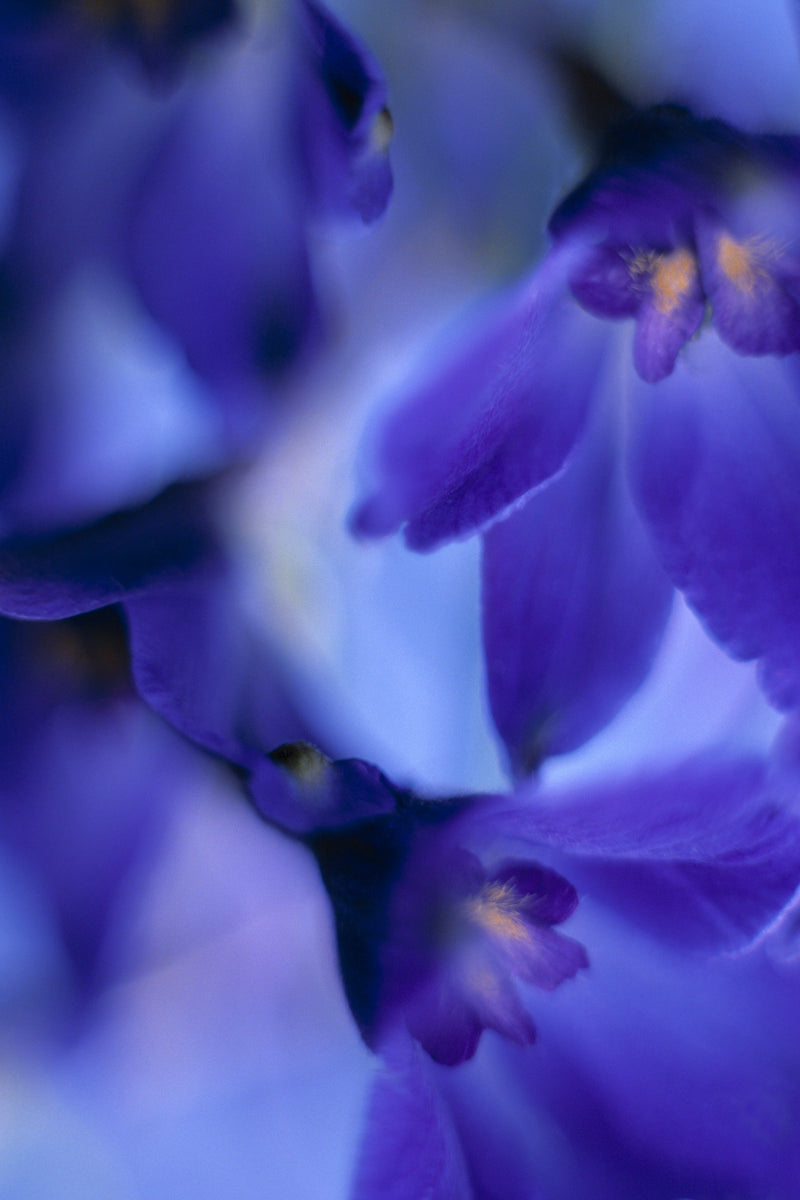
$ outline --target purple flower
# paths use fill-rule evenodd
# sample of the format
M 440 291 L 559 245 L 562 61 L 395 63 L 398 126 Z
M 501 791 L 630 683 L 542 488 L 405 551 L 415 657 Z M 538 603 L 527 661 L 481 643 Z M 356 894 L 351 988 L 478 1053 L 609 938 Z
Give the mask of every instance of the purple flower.
M 800 142 L 789 136 L 743 134 L 718 121 L 698 120 L 682 109 L 665 106 L 632 114 L 610 133 L 600 165 L 557 209 L 549 225 L 553 246 L 536 273 L 490 311 L 470 342 L 385 422 L 377 438 L 376 484 L 354 514 L 354 529 L 364 536 L 383 535 L 404 525 L 407 544 L 421 551 L 485 528 L 499 516 L 513 515 L 485 533 L 484 629 L 493 713 L 516 770 L 526 773 L 546 754 L 570 748 L 602 726 L 643 678 L 661 636 L 669 605 L 669 580 L 681 589 L 719 643 L 736 658 L 759 658 L 764 686 L 774 703 L 788 708 L 800 701 L 800 512 L 794 484 L 800 465 L 800 423 L 796 413 L 800 340 L 800 227 L 796 197 L 800 173 Z
M 788 803 L 797 781 L 793 764 L 769 765 L 756 758 L 708 756 L 617 782 L 543 793 L 529 784 L 515 795 L 426 802 L 392 784 L 372 768 L 353 762 L 329 763 L 321 755 L 286 747 L 275 758 L 296 774 L 292 798 L 276 771 L 251 777 L 252 794 L 262 815 L 300 833 L 315 854 L 333 905 L 343 980 L 351 1008 L 368 1045 L 379 1050 L 407 1030 L 437 1062 L 453 1065 L 471 1058 L 486 1027 L 523 1046 L 535 1040 L 536 1026 L 518 984 L 551 991 L 590 963 L 583 945 L 555 929 L 574 913 L 579 895 L 589 896 L 653 935 L 660 944 L 698 953 L 738 950 L 755 940 L 788 902 L 800 881 L 800 827 Z
M 397 1025 L 385 1040 L 366 1123 L 353 1197 L 421 1195 L 626 1197 L 655 1196 L 793 1196 L 798 1162 L 793 1131 L 798 1110 L 797 976 L 776 970 L 765 955 L 770 925 L 792 897 L 798 878 L 795 760 L 790 753 L 767 764 L 754 759 L 707 756 L 625 780 L 537 794 L 530 784 L 515 795 L 465 809 L 458 836 L 505 854 L 510 837 L 517 856 L 523 844 L 573 881 L 580 898 L 571 929 L 589 952 L 590 963 L 577 985 L 543 996 L 532 991 L 525 996 L 539 1033 L 536 1053 L 524 1053 L 508 1040 L 486 1039 L 475 1059 L 452 1072 L 433 1066 Z M 426 1018 L 454 1040 L 460 1031 L 427 994 Z M 438 875 L 428 862 L 414 883 L 424 893 Z M 398 920 L 393 932 L 404 952 L 412 925 Z
M 451 1066 L 473 1056 L 484 1028 L 491 1028 L 521 1045 L 535 1041 L 535 1025 L 519 997 L 513 979 L 551 991 L 589 963 L 582 945 L 552 929 L 572 914 L 578 899 L 573 887 L 557 873 L 531 861 L 505 860 L 489 870 L 459 842 L 457 808 L 443 803 L 425 804 L 401 793 L 396 811 L 338 828 L 319 831 L 308 837 L 333 903 L 343 978 L 351 1007 L 368 1044 L 379 1049 L 401 1019 L 434 1060 Z

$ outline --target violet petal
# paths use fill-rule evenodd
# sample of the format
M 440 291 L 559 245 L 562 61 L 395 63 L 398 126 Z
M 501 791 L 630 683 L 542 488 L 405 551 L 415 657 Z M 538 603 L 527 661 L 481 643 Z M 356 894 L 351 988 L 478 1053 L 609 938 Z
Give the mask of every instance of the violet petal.
M 364 536 L 388 535 L 407 521 L 406 540 L 413 549 L 428 550 L 446 540 L 467 536 L 524 494 L 557 472 L 580 434 L 591 397 L 603 340 L 603 325 L 580 310 L 565 287 L 570 255 L 555 252 L 526 284 L 504 300 L 471 341 L 387 419 L 379 435 L 376 489 L 357 509 L 353 519 L 354 532 Z
M 483 566 L 483 634 L 492 714 L 517 775 L 528 774 L 546 755 L 570 752 L 605 725 L 643 680 L 658 647 L 669 612 L 672 589 L 655 557 L 632 505 L 616 459 L 615 429 L 605 410 L 595 418 L 563 474 L 485 536 Z
M 800 412 L 797 405 L 795 364 L 769 359 L 758 360 L 736 357 L 708 330 L 673 376 L 654 386 L 632 385 L 632 484 L 642 511 L 654 535 L 657 553 L 670 576 L 717 640 L 735 659 L 761 658 L 765 686 L 772 701 L 783 708 L 800 703 L 800 502 L 796 483 L 800 475 Z

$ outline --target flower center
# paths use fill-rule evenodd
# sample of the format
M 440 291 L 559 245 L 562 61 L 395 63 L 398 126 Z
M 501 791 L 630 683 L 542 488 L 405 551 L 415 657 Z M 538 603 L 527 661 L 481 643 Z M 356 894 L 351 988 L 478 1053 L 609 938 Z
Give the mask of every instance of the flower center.
M 516 941 L 527 940 L 529 932 L 520 915 L 522 899 L 511 883 L 488 882 L 477 894 L 466 900 L 467 917 L 484 932 L 494 937 Z
M 673 312 L 682 300 L 687 297 L 697 277 L 697 263 L 693 255 L 687 249 L 679 249 L 671 254 L 660 256 L 651 277 L 651 283 L 655 306 L 659 312 L 667 315 Z

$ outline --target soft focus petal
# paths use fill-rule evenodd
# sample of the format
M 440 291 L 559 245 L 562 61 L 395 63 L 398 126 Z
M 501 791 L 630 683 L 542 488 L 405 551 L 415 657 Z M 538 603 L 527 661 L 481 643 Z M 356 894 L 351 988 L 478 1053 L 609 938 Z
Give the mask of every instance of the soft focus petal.
M 532 1167 L 545 1194 L 588 1200 L 682 1197 L 713 1200 L 723 1196 L 793 1200 L 800 1161 L 794 1131 L 798 1100 L 797 978 L 776 974 L 759 954 L 710 962 L 667 951 L 614 921 L 608 910 L 597 910 L 594 921 L 598 950 L 593 956 L 592 988 L 561 990 L 539 1014 L 540 1038 L 536 1068 L 528 1070 L 505 1055 L 509 1089 L 519 1083 L 534 1110 L 526 1109 L 528 1123 L 536 1128 L 543 1121 L 549 1134 L 540 1138 Z
M 378 487 L 357 509 L 353 522 L 356 532 L 367 537 L 387 534 L 407 522 L 406 539 L 411 548 L 426 550 L 443 541 L 470 534 L 514 501 L 559 470 L 581 431 L 592 392 L 602 344 L 602 325 L 576 307 L 564 285 L 571 252 L 554 253 L 528 282 L 502 303 L 471 341 L 387 420 L 379 435 L 377 472 Z
M 96 520 L 114 510 L 145 502 L 176 479 L 202 475 L 221 465 L 220 439 L 223 428 L 211 397 L 190 373 L 171 344 L 139 308 L 120 282 L 98 270 L 81 273 L 57 296 L 54 305 L 18 337 L 14 354 L 4 364 L 10 425 L 20 427 L 10 444 L 16 445 L 16 466 L 0 498 L 0 522 L 5 533 L 27 533 Z
M 351 1200 L 407 1200 L 411 1197 L 424 1197 L 429 1200 L 470 1200 L 473 1194 L 466 1171 L 461 1148 L 446 1106 L 438 1092 L 432 1069 L 419 1049 L 409 1038 L 398 1038 L 385 1052 L 385 1061 L 375 1077 L 364 1124 L 361 1153 L 355 1174 Z
M 132 207 L 129 252 L 132 272 L 151 311 L 181 343 L 191 364 L 221 389 L 251 373 L 283 367 L 300 351 L 316 319 L 303 226 L 305 211 L 301 183 L 291 155 L 292 117 L 285 78 L 288 65 L 281 47 L 251 41 L 217 63 L 195 90 L 188 94 L 152 158 Z
M 571 459 L 568 470 L 506 520 L 494 526 L 485 537 L 483 567 L 483 633 L 492 713 L 516 774 L 527 774 L 547 756 L 573 750 L 606 724 L 644 679 L 660 642 L 670 608 L 671 586 L 655 559 L 630 500 L 617 462 L 615 423 L 604 405 Z
M 150 592 L 129 598 L 125 606 L 129 628 L 133 677 L 141 696 L 170 723 L 204 747 L 246 766 L 279 743 L 294 741 L 309 733 L 291 700 L 281 664 L 248 619 L 233 570 L 222 570 L 212 579 L 202 571 Z
M 301 146 L 302 162 L 312 209 L 325 213 L 355 215 L 367 223 L 382 215 L 392 190 L 392 176 L 387 153 L 393 126 L 387 107 L 387 89 L 380 66 L 364 45 L 316 0 L 301 0 L 299 7 L 302 26 L 297 100 L 301 121 Z
M 711 632 L 735 658 L 760 658 L 765 688 L 774 703 L 787 708 L 800 702 L 800 504 L 796 490 L 800 469 L 800 415 L 796 399 L 797 364 L 736 357 L 708 330 L 673 376 L 652 387 L 634 384 L 631 394 L 633 487 L 665 568 Z
M 0 611 L 6 616 L 55 620 L 107 605 L 152 587 L 168 586 L 188 572 L 216 574 L 220 566 L 215 539 L 210 530 L 203 493 L 197 487 L 177 488 L 164 493 L 145 507 L 114 515 L 87 527 L 47 536 L 10 538 L 0 541 Z

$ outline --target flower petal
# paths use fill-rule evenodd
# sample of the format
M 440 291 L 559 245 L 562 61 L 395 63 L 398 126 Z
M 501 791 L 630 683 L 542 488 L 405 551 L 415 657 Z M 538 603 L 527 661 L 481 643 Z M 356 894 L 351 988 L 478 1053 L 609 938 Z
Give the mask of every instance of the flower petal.
M 572 751 L 605 725 L 644 679 L 658 647 L 669 612 L 672 590 L 649 545 L 622 480 L 614 444 L 616 431 L 605 410 L 598 412 L 565 472 L 508 519 L 494 526 L 484 538 L 483 577 L 483 634 L 492 714 L 516 773 L 525 776 L 547 755 Z
M 284 367 L 300 352 L 317 321 L 305 243 L 303 190 L 286 136 L 293 119 L 283 82 L 285 64 L 270 59 L 259 47 L 248 43 L 219 63 L 181 107 L 148 164 L 131 215 L 127 249 L 133 276 L 154 316 L 180 341 L 193 367 L 220 387 L 251 373 Z
M 471 341 L 384 423 L 379 435 L 377 454 L 378 487 L 357 509 L 352 522 L 356 534 L 381 537 L 407 522 L 406 539 L 410 547 L 425 551 L 446 540 L 467 536 L 520 497 L 559 470 L 581 432 L 592 391 L 603 342 L 603 325 L 582 311 L 567 292 L 566 281 L 572 253 L 556 252 L 547 259 L 537 273 L 494 311 Z
M 172 488 L 141 509 L 116 514 L 87 527 L 39 537 L 15 537 L 0 541 L 0 613 L 13 617 L 55 620 L 111 604 L 145 589 L 169 585 L 188 571 L 213 574 L 219 567 L 216 544 L 205 515 L 205 502 L 199 486 Z
M 733 357 L 711 331 L 706 332 L 672 377 L 650 387 L 634 382 L 632 393 L 632 484 L 665 568 L 717 640 L 737 659 L 761 658 L 765 687 L 773 702 L 784 708 L 800 703 L 800 500 L 796 483 L 800 475 L 800 412 L 797 401 L 797 363 Z
M 387 90 L 380 66 L 365 46 L 323 7 L 312 0 L 301 0 L 299 8 L 304 28 L 298 104 L 301 115 L 302 154 L 312 209 L 334 213 L 354 214 L 367 223 L 382 215 L 392 191 L 392 175 L 387 152 L 393 126 L 387 107 Z
M 779 253 L 765 240 L 735 238 L 717 224 L 699 223 L 698 236 L 705 290 L 711 303 L 714 326 L 723 340 L 738 353 L 745 355 L 783 355 L 800 351 L 800 303 L 781 281 Z
M 579 890 L 594 892 L 665 939 L 690 948 L 731 950 L 751 942 L 778 914 L 800 884 L 800 823 L 783 801 L 795 793 L 795 773 L 775 767 L 771 773 L 758 758 L 726 759 L 709 757 L 688 762 L 666 772 L 641 773 L 629 780 L 560 791 L 539 800 L 530 786 L 519 795 L 524 804 L 492 814 L 491 806 L 480 821 L 490 820 L 494 831 L 556 848 L 566 856 L 557 863 Z
M 361 1153 L 355 1172 L 351 1200 L 407 1200 L 411 1197 L 424 1197 L 428 1200 L 470 1200 L 473 1195 L 458 1138 L 447 1108 L 438 1092 L 431 1067 L 417 1046 L 407 1037 L 397 1039 L 384 1056 L 386 1061 L 376 1076 L 366 1113 Z

